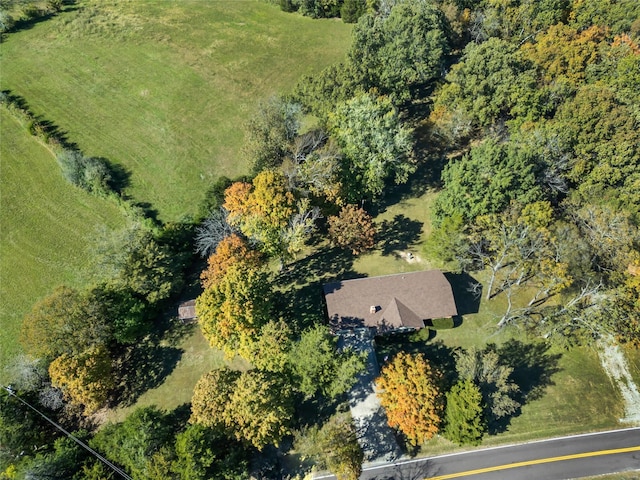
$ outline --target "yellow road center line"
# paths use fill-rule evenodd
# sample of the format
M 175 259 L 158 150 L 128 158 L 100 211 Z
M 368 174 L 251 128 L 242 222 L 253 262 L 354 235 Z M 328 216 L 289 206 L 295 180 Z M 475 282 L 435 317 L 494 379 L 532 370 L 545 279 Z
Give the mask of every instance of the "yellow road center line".
M 539 464 L 563 461 L 588 457 L 599 456 L 640 451 L 640 446 L 629 447 L 617 449 L 581 453 L 556 457 L 545 458 L 520 462 L 496 466 L 456 473 L 435 477 L 429 477 L 429 480 L 443 480 L 473 475 L 514 468 Z

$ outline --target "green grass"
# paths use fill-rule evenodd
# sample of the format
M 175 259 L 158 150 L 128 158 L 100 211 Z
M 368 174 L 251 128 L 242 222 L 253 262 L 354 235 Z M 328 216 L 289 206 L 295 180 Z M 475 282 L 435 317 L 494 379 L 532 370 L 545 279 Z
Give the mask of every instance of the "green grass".
M 125 220 L 114 202 L 93 196 L 72 186 L 63 179 L 53 154 L 33 137 L 4 108 L 0 108 L 2 140 L 0 144 L 1 171 L 0 184 L 0 368 L 7 365 L 11 357 L 20 351 L 18 340 L 22 318 L 35 301 L 49 293 L 56 286 L 62 284 L 78 286 L 89 263 L 88 247 L 99 226 L 118 228 L 124 226 Z M 5 379 L 5 373 L 0 369 L 0 380 Z
M 316 20 L 280 11 L 278 7 L 257 1 L 141 1 L 85 0 L 56 17 L 6 37 L 2 45 L 2 75 L 0 87 L 24 98 L 35 113 L 56 124 L 88 155 L 105 157 L 131 171 L 131 184 L 127 191 L 134 199 L 157 209 L 162 220 L 173 220 L 195 213 L 208 185 L 220 175 L 234 176 L 246 173 L 249 167 L 240 152 L 243 140 L 243 125 L 256 109 L 259 101 L 278 93 L 288 93 L 302 74 L 313 73 L 343 58 L 349 43 L 351 27 L 338 20 Z
M 435 198 L 435 192 L 429 191 L 420 197 L 404 199 L 390 206 L 374 219 L 378 227 L 379 248 L 369 253 L 361 255 L 355 259 L 353 266 L 354 271 L 369 276 L 374 276 L 423 270 L 435 267 L 433 263 L 421 256 L 421 245 L 431 231 L 430 206 Z M 399 254 L 409 252 L 414 256 L 413 261 L 407 261 L 406 257 Z
M 190 403 L 194 386 L 202 375 L 212 370 L 226 365 L 235 370 L 245 370 L 250 366 L 239 357 L 227 361 L 222 352 L 211 348 L 197 325 L 193 325 L 190 333 L 183 338 L 177 345 L 182 352 L 179 362 L 171 373 L 161 385 L 142 394 L 133 406 L 118 409 L 108 412 L 107 417 L 108 421 L 122 421 L 135 408 L 153 405 L 168 411 L 186 403 Z

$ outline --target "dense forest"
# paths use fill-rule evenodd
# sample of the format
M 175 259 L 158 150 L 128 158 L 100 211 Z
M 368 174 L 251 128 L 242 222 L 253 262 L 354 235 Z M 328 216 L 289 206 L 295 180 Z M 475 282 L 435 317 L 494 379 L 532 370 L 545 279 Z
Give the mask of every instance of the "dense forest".
M 67 180 L 95 195 L 115 196 L 135 222 L 118 235 L 105 235 L 95 250 L 97 276 L 86 290 L 61 286 L 34 306 L 24 320 L 20 340 L 27 354 L 14 364 L 11 392 L 0 396 L 0 478 L 116 479 L 116 473 L 18 401 L 15 395 L 34 405 L 135 479 L 206 479 L 283 478 L 283 455 L 292 448 L 316 466 L 334 471 L 340 479 L 358 479 L 364 460 L 344 401 L 365 359 L 351 350 L 339 350 L 318 304 L 302 311 L 298 288 L 290 298 L 286 283 L 295 273 L 295 261 L 323 249 L 354 257 L 375 248 L 378 231 L 372 218 L 398 197 L 412 197 L 429 189 L 438 192 L 432 209 L 433 227 L 422 253 L 448 271 L 472 274 L 483 281 L 469 286 L 470 294 L 507 299 L 496 324 L 566 348 L 604 341 L 640 345 L 640 3 L 633 0 L 282 0 L 275 6 L 292 15 L 339 18 L 354 23 L 350 48 L 343 62 L 303 78 L 289 94 L 264 99 L 247 125 L 243 153 L 252 166 L 243 178 L 220 177 L 207 191 L 197 219 L 161 225 L 119 191 L 115 166 L 85 156 L 34 120 L 29 126 L 56 148 L 58 161 Z M 388 393 L 381 400 L 408 451 L 439 433 L 458 445 L 479 444 L 484 436 L 498 432 L 523 401 L 507 367 L 497 357 L 509 347 L 492 347 L 482 351 L 457 351 L 449 372 L 420 356 L 401 353 L 383 369 L 377 384 Z M 210 346 L 247 361 L 243 372 L 224 367 L 205 374 L 195 385 L 192 402 L 169 413 L 154 407 L 139 408 L 122 422 L 99 426 L 96 411 L 136 400 L 140 390 L 151 388 L 159 372 L 137 370 L 153 352 L 164 349 L 157 332 L 176 303 L 192 269 L 202 266 L 197 322 Z M 4 2 L 0 17 L 4 36 L 21 26 L 18 2 Z M 24 15 L 54 15 L 65 2 L 35 3 Z M 18 99 L 5 93 L 2 100 L 16 115 L 31 118 Z M 424 403 L 407 401 L 419 390 Z M 408 423 L 405 408 L 416 414 Z

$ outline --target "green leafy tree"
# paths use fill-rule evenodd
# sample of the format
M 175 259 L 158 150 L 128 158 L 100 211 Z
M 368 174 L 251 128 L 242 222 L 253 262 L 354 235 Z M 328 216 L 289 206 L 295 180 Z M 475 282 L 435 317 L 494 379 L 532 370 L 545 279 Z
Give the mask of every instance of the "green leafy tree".
M 437 224 L 445 218 L 459 215 L 468 223 L 480 215 L 500 212 L 507 208 L 512 201 L 516 201 L 524 205 L 544 199 L 544 193 L 537 179 L 539 167 L 535 154 L 529 150 L 510 143 L 501 143 L 491 138 L 471 149 L 470 153 L 459 160 L 446 165 L 442 174 L 444 189 L 435 201 L 434 214 Z
M 349 200 L 357 201 L 364 196 L 378 196 L 382 194 L 387 179 L 391 177 L 397 185 L 405 183 L 411 173 L 415 171 L 415 162 L 413 156 L 413 148 L 412 131 L 401 123 L 397 112 L 388 97 L 378 97 L 371 94 L 360 94 L 338 106 L 334 114 L 330 116 L 331 132 L 340 146 L 344 155 L 344 182 Z
M 536 33 L 541 31 L 554 24 L 566 21 L 570 8 L 570 0 L 547 0 L 531 1 L 510 0 L 500 1 L 460 2 L 471 9 L 469 23 L 470 36 L 473 41 L 480 43 L 492 37 L 496 37 L 513 42 L 515 44 L 525 41 Z
M 548 125 L 549 133 L 558 143 L 558 147 L 566 164 L 565 175 L 571 187 L 576 188 L 579 198 L 587 199 L 596 198 L 614 200 L 622 206 L 640 206 L 640 191 L 637 187 L 640 177 L 637 166 L 640 161 L 640 137 L 637 120 L 626 106 L 618 102 L 613 91 L 604 84 L 582 86 L 573 98 L 563 104 L 554 118 Z
M 365 210 L 354 205 L 346 205 L 341 210 L 337 216 L 331 216 L 328 218 L 329 226 L 329 236 L 333 243 L 343 248 L 351 249 L 352 253 L 356 255 L 371 249 L 375 246 L 375 237 L 377 230 L 372 218 Z
M 249 360 L 258 370 L 277 373 L 288 372 L 288 353 L 291 346 L 291 339 L 292 331 L 286 321 L 281 319 L 277 321 L 270 321 L 262 326 L 259 333 L 254 341 L 248 343 L 245 347 L 247 351 L 240 355 Z
M 274 375 L 254 370 L 241 373 L 231 371 L 227 369 L 219 369 L 204 375 L 196 385 L 192 402 L 192 411 L 191 422 L 214 428 L 223 428 L 228 434 L 245 443 L 261 450 L 269 444 L 277 444 L 283 436 L 289 432 L 289 426 L 293 416 L 293 407 L 291 389 Z
M 119 283 L 107 284 L 97 285 L 87 293 L 90 307 L 96 318 L 101 319 L 104 323 L 109 324 L 114 339 L 121 344 L 130 344 L 134 343 L 149 333 L 152 327 L 152 320 L 156 310 L 130 288 Z
M 53 293 L 35 304 L 30 312 L 24 318 L 21 333 L 21 342 L 28 353 L 36 357 L 42 357 L 50 360 L 62 354 L 77 354 L 94 345 L 104 344 L 109 338 L 111 334 L 110 330 L 101 317 L 92 315 L 86 297 L 79 292 L 68 287 L 61 286 L 55 289 Z
M 176 251 L 167 244 L 159 241 L 149 229 L 139 223 L 112 235 L 106 235 L 100 241 L 95 253 L 96 261 L 95 270 L 99 272 L 99 276 L 107 281 L 117 282 L 129 288 L 151 305 L 157 305 L 181 288 L 184 281 L 182 273 L 186 263 L 191 255 Z
M 18 478 L 33 479 L 41 479 L 64 480 L 75 478 L 75 474 L 79 473 L 80 467 L 88 455 L 86 451 L 84 450 L 72 440 L 67 438 L 58 438 L 53 444 L 52 451 L 39 452 L 35 457 L 29 459 L 20 466 Z M 82 432 L 74 432 L 75 436 L 82 438 L 87 436 Z
M 337 337 L 333 336 L 328 327 L 318 325 L 303 332 L 300 340 L 291 347 L 289 359 L 297 388 L 308 397 L 312 397 L 318 392 L 329 398 L 335 398 L 349 390 L 356 380 L 356 376 L 365 366 L 364 360 L 361 356 L 350 350 L 337 351 Z
M 296 86 L 294 93 L 295 98 L 309 111 L 318 117 L 322 123 L 326 123 L 326 119 L 338 103 L 342 103 L 353 97 L 357 91 L 361 90 L 356 67 L 349 61 L 331 65 L 317 74 L 302 76 Z
M 490 432 L 495 430 L 501 421 L 516 413 L 520 407 L 520 403 L 515 399 L 519 394 L 519 387 L 510 378 L 513 371 L 512 367 L 502 364 L 498 353 L 492 349 L 479 350 L 472 348 L 465 351 L 459 351 L 456 355 L 456 368 L 461 379 L 471 381 L 478 386 L 482 395 L 482 402 L 485 408 L 484 415 Z
M 356 430 L 350 414 L 337 414 L 330 418 L 328 422 L 324 424 L 318 433 L 317 439 L 318 443 L 317 447 L 321 452 L 319 456 L 326 464 L 328 469 L 335 474 L 338 480 L 357 480 L 360 476 L 362 472 L 362 464 L 365 457 L 357 439 Z
M 17 465 L 23 456 L 34 456 L 41 447 L 47 444 L 52 438 L 50 425 L 36 413 L 27 408 L 15 398 L 4 393 L 0 398 L 0 465 L 5 468 L 11 465 Z M 37 398 L 34 392 L 18 390 L 17 395 L 32 404 L 38 405 Z
M 339 16 L 341 7 L 343 0 L 298 0 L 300 5 L 299 10 L 303 15 L 312 17 L 313 18 L 330 18 Z
M 474 128 L 486 127 L 501 119 L 507 119 L 522 116 L 535 119 L 542 113 L 539 96 L 536 86 L 536 75 L 532 66 L 515 46 L 508 42 L 497 38 L 492 38 L 480 44 L 471 43 L 466 46 L 460 62 L 454 65 L 446 77 L 447 82 L 436 95 L 433 112 L 439 112 L 443 109 L 450 112 L 461 112 L 468 118 Z
M 486 421 L 484 417 L 484 407 L 482 403 L 482 395 L 479 389 L 471 380 L 467 378 L 458 382 L 446 396 L 445 429 L 445 436 L 450 440 L 461 445 L 479 445 L 487 428 Z
M 395 4 L 387 16 L 366 14 L 360 18 L 354 29 L 352 46 L 348 54 L 364 90 L 375 88 L 384 94 L 389 94 L 396 102 L 404 102 L 411 99 L 413 89 L 424 85 L 440 77 L 445 57 L 449 50 L 446 21 L 441 11 L 433 3 L 418 1 L 403 1 Z
M 149 478 L 150 459 L 164 447 L 171 445 L 174 437 L 173 426 L 168 416 L 155 407 L 145 407 L 137 409 L 127 417 L 123 423 L 108 424 L 98 432 L 90 442 L 90 446 L 99 451 L 110 460 L 122 466 L 135 480 L 143 480 Z
M 432 367 L 422 354 L 412 354 L 400 353 L 382 368 L 380 377 L 375 382 L 381 404 L 386 412 L 389 425 L 400 430 L 412 445 L 420 445 L 434 436 L 438 432 L 443 421 L 444 405 L 443 397 L 440 391 L 441 374 Z
M 297 134 L 300 126 L 301 106 L 278 97 L 271 97 L 267 101 L 260 103 L 257 113 L 249 121 L 246 128 L 245 154 L 252 164 L 253 173 L 256 174 L 266 169 L 271 169 L 279 166 L 289 150 L 290 144 Z
M 64 353 L 50 364 L 49 369 L 52 385 L 61 389 L 71 402 L 83 406 L 85 415 L 89 415 L 93 413 L 105 404 L 115 384 L 112 372 L 112 361 L 107 350 L 104 346 L 96 346 L 74 356 Z
M 176 436 L 175 448 L 176 458 L 172 464 L 171 470 L 177 474 L 181 479 L 198 480 L 207 480 L 213 478 L 224 480 L 239 480 L 247 477 L 248 464 L 245 451 L 237 444 L 213 429 L 197 424 L 192 424 L 187 426 L 185 430 Z
M 465 259 L 469 246 L 469 241 L 467 231 L 467 227 L 460 213 L 454 213 L 453 215 L 444 217 L 439 225 L 433 229 L 425 243 L 424 250 L 427 256 L 440 260 L 451 266 L 450 268 L 455 271 L 461 271 L 466 263 Z
M 632 22 L 640 17 L 640 5 L 636 2 L 632 0 L 573 0 L 570 18 L 570 23 L 580 29 L 585 29 L 593 25 L 609 28 L 615 34 L 629 31 L 632 27 Z
M 367 11 L 367 0 L 345 0 L 340 10 L 340 15 L 342 19 L 345 23 L 356 23 L 360 17 Z

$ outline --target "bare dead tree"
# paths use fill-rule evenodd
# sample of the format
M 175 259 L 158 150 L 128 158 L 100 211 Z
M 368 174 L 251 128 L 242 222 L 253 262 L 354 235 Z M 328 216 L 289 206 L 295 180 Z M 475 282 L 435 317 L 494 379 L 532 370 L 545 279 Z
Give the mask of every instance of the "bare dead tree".
M 217 246 L 222 240 L 236 231 L 227 221 L 228 211 L 221 206 L 219 209 L 212 212 L 196 230 L 195 244 L 196 252 L 204 258 L 207 258 L 214 253 Z

